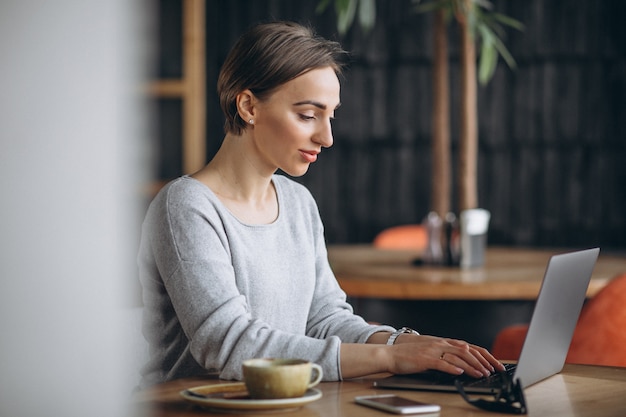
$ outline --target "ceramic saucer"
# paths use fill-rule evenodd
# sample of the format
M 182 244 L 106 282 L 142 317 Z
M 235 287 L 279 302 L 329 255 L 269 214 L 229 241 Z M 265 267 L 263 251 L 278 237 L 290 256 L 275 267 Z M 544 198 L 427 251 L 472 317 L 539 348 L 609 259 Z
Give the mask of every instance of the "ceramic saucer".
M 294 398 L 278 399 L 251 399 L 245 392 L 245 384 L 241 383 L 227 383 L 225 384 L 218 384 L 198 386 L 181 391 L 180 394 L 184 399 L 202 407 L 218 411 L 248 411 L 281 410 L 296 409 L 301 407 L 322 397 L 322 392 L 314 388 L 307 390 L 303 396 Z

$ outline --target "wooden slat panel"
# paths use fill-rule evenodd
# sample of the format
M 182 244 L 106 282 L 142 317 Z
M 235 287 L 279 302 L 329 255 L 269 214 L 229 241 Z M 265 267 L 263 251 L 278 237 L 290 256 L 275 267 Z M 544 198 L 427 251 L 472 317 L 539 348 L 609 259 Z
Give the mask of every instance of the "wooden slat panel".
M 494 243 L 523 245 L 600 246 L 626 249 L 626 140 L 626 105 L 623 97 L 626 90 L 626 28 L 619 18 L 626 13 L 626 2 L 547 2 L 536 0 L 517 2 L 494 0 L 495 9 L 522 21 L 526 26 L 525 32 L 508 31 L 505 41 L 519 66 L 513 71 L 500 62 L 493 80 L 479 91 L 479 203 L 493 213 L 489 239 Z M 419 221 L 429 211 L 430 173 L 432 23 L 430 16 L 411 13 L 411 0 L 400 0 L 392 2 L 377 2 L 377 27 L 367 35 L 355 28 L 339 41 L 353 54 L 353 61 L 342 82 L 342 105 L 334 125 L 335 147 L 325 151 L 306 175 L 298 180 L 310 187 L 321 209 L 329 243 L 367 243 L 379 230 L 396 224 Z M 212 21 L 208 63 L 213 85 L 223 59 L 238 35 L 250 25 L 270 17 L 309 22 L 324 36 L 337 39 L 333 11 L 315 15 L 316 0 L 294 3 L 289 0 L 260 0 L 252 6 L 242 0 L 207 3 Z M 453 164 L 456 172 L 459 131 L 458 33 L 450 28 L 451 133 Z M 210 98 L 210 131 L 207 136 L 212 150 L 221 142 L 223 115 Z M 452 188 L 456 194 L 457 179 L 454 171 Z
M 202 167 L 206 162 L 206 111 L 205 52 L 205 0 L 184 0 L 184 45 L 183 49 L 184 57 L 184 127 L 183 136 L 184 140 L 183 147 L 183 167 L 184 173 L 193 173 Z

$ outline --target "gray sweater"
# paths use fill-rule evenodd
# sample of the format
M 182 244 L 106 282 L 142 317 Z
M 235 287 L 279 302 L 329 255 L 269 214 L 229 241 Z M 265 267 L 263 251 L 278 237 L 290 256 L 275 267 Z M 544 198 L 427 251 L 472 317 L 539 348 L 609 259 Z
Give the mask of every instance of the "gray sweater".
M 143 386 L 177 378 L 201 374 L 217 370 L 223 379 L 242 379 L 241 364 L 243 360 L 256 357 L 295 357 L 309 360 L 322 365 L 325 380 L 341 380 L 339 355 L 341 342 L 363 343 L 375 331 L 394 331 L 390 326 L 371 326 L 353 312 L 328 263 L 322 224 L 315 201 L 306 188 L 284 176 L 276 175 L 272 178 L 278 195 L 279 213 L 277 221 L 267 225 L 247 225 L 235 218 L 208 187 L 187 176 L 175 180 L 161 190 L 149 207 L 143 226 L 138 262 L 143 291 L 144 313 L 143 330 L 150 347 L 150 359 L 143 369 Z

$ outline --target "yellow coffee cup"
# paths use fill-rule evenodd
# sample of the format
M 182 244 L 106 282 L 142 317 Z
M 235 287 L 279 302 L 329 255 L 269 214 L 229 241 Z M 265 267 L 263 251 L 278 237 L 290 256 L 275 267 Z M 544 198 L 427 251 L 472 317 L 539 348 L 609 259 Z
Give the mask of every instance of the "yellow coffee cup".
M 258 399 L 275 399 L 300 397 L 310 388 L 316 386 L 321 380 L 323 376 L 322 368 L 318 365 L 306 360 L 296 359 L 262 358 L 260 359 L 252 359 L 244 361 L 242 367 L 244 381 L 251 398 Z

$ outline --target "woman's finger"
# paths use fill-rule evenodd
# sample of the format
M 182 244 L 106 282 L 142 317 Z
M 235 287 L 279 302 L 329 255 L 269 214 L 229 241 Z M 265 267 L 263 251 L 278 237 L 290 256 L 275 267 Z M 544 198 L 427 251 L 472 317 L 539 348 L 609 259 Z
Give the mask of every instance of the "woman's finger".
M 465 352 L 460 356 L 454 353 L 447 352 L 442 355 L 440 360 L 463 370 L 467 374 L 476 378 L 490 375 L 489 374 L 488 370 L 483 367 L 475 358 L 471 359 L 466 357 L 461 357 L 465 356 Z
M 462 368 L 470 375 L 476 377 L 489 376 L 494 370 L 487 360 L 483 357 L 481 352 L 473 347 L 473 346 L 466 343 L 455 343 L 450 348 L 441 358 L 454 365 Z
M 484 368 L 491 372 L 502 371 L 504 367 L 496 358 L 492 356 L 490 352 L 486 349 L 477 345 L 473 345 L 461 340 L 451 339 L 447 339 L 449 344 L 460 349 L 458 355 L 466 360 L 477 369 Z M 465 351 L 470 354 L 480 363 L 480 367 L 473 359 L 463 353 Z

